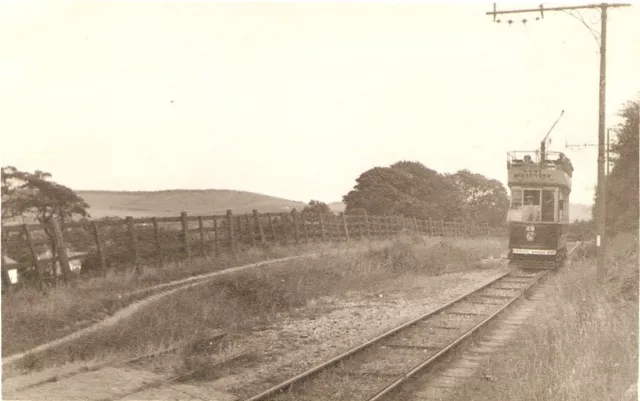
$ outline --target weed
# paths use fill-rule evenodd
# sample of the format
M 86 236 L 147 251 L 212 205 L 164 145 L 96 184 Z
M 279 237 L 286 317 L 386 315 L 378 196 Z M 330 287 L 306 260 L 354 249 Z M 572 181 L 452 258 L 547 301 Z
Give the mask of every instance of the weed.
M 637 298 L 638 264 L 637 239 L 620 236 L 611 243 L 607 262 L 609 280 L 604 284 L 598 283 L 595 260 L 591 259 L 573 264 L 553 277 L 543 303 L 539 305 L 528 331 L 522 333 L 508 349 L 501 352 L 501 356 L 489 361 L 483 369 L 500 379 L 494 384 L 477 379 L 466 384 L 453 398 L 458 399 L 491 400 L 608 400 L 622 400 L 624 394 L 637 380 L 638 303 Z

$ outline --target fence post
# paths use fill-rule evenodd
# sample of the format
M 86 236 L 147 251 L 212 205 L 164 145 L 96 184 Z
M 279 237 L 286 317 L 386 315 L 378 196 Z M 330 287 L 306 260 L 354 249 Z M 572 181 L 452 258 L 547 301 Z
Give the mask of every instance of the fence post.
M 230 249 L 233 253 L 237 255 L 237 250 L 235 242 L 233 226 L 233 217 L 231 209 L 228 209 L 226 215 L 227 219 L 228 233 L 228 245 Z
M 138 264 L 138 250 L 137 237 L 133 220 L 134 217 L 128 216 L 125 218 L 125 222 L 129 238 L 130 257 L 130 261 L 135 269 L 136 273 L 141 273 L 140 268 Z
M 206 248 L 205 235 L 203 218 L 202 216 L 198 216 L 199 231 L 200 241 L 200 246 L 201 256 L 205 257 L 206 255 Z
M 270 213 L 267 213 L 268 221 L 272 236 L 272 239 L 275 243 L 277 240 L 277 236 L 274 224 L 273 223 L 272 217 Z
M 253 215 L 255 222 L 256 226 L 257 226 L 260 238 L 261 243 L 264 245 L 266 242 L 266 240 L 263 228 L 261 223 L 259 214 L 257 210 L 258 209 L 253 209 Z
M 91 226 L 92 232 L 96 246 L 100 263 L 101 275 L 104 276 L 106 275 L 106 259 L 104 253 L 104 249 L 102 239 L 100 235 L 99 229 L 98 225 L 96 221 L 92 221 Z
M 59 222 L 55 218 L 51 218 L 50 222 L 53 235 L 54 246 L 57 253 L 58 261 L 60 265 L 63 276 L 64 281 L 68 282 L 71 277 L 70 266 L 66 250 L 63 239 L 62 232 Z M 57 269 L 55 265 L 57 261 L 53 260 L 54 268 L 54 277 L 57 276 Z
M 158 265 L 161 269 L 165 267 L 164 260 L 164 254 L 161 241 L 157 219 L 153 216 L 152 221 L 154 232 L 154 237 L 156 249 L 158 260 Z
M 187 212 L 183 211 L 181 214 L 182 233 L 183 239 L 184 253 L 188 260 L 189 258 L 190 260 L 191 254 L 189 244 L 188 221 L 187 216 Z
M 43 272 L 42 265 L 39 260 L 37 253 L 33 244 L 31 233 L 29 229 L 27 223 L 22 225 L 25 239 L 27 243 L 36 272 L 37 288 L 42 291 L 43 287 Z M 5 285 L 9 286 L 11 284 L 10 281 Z
M 341 211 L 340 215 L 342 223 L 343 231 L 347 242 L 348 241 L 350 240 L 346 217 L 343 211 L 342 213 Z
M 321 234 L 322 241 L 326 241 L 326 232 L 323 215 L 322 212 L 318 212 L 319 220 L 320 224 Z
M 297 222 L 297 211 L 294 207 L 293 210 L 292 209 L 291 214 L 293 222 L 295 237 L 296 244 L 299 243 L 300 239 L 300 235 L 299 228 Z
M 310 241 L 308 229 L 306 222 L 305 216 L 305 212 L 303 210 L 300 214 L 300 219 L 303 226 L 303 230 L 305 238 L 305 242 L 308 244 Z
M 220 255 L 219 237 L 218 226 L 218 220 L 216 215 L 213 215 L 213 219 L 214 239 L 214 243 L 215 255 L 218 256 Z
M 288 223 L 289 214 L 285 213 L 281 213 L 283 214 L 280 214 L 281 225 L 283 230 L 284 237 L 283 238 L 283 243 L 285 244 L 289 244 L 288 227 Z
M 362 240 L 364 239 L 364 230 L 362 226 L 362 222 L 361 215 L 358 210 L 357 212 L 356 210 L 355 218 L 358 234 L 359 239 Z
M 245 239 L 244 240 L 244 236 L 242 224 L 241 215 L 237 215 L 235 219 L 236 222 L 238 227 L 238 234 L 240 242 L 240 244 L 243 244 Z
M 371 239 L 371 229 L 370 227 L 368 214 L 366 210 L 363 211 L 364 219 L 366 234 L 367 238 Z
M 440 220 L 441 230 L 441 236 L 444 237 L 445 237 L 445 227 L 444 220 Z
M 255 247 L 256 245 L 255 231 L 254 230 L 251 223 L 249 214 L 245 212 L 245 217 L 247 228 L 247 230 L 249 234 L 252 246 Z

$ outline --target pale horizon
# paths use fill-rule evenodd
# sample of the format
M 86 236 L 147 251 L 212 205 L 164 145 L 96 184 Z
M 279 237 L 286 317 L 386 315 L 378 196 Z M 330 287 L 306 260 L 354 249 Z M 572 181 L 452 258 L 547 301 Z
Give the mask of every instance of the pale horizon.
M 492 1 L 462 4 L 410 3 L 293 3 L 63 2 L 5 1 L 0 8 L 0 106 L 5 113 L 0 122 L 3 144 L 0 151 L 1 164 L 28 171 L 43 170 L 52 174 L 56 182 L 82 191 L 140 191 L 221 189 L 253 192 L 296 201 L 340 202 L 364 170 L 405 160 L 418 161 L 442 174 L 467 169 L 501 181 L 506 186 L 506 152 L 535 148 L 564 108 L 565 114 L 552 133 L 551 150 L 567 153 L 575 166 L 571 202 L 592 205 L 597 168 L 597 148 L 565 149 L 565 144 L 597 143 L 599 54 L 595 40 L 581 23 L 566 13 L 545 13 L 545 20 L 535 21 L 536 15 L 516 16 L 514 25 L 496 24 L 484 13 L 492 9 Z M 607 129 L 617 124 L 616 112 L 640 94 L 640 9 L 636 3 L 627 8 L 609 9 L 607 61 Z M 585 20 L 599 30 L 598 11 L 583 11 Z M 499 9 L 539 6 L 531 2 L 497 4 Z

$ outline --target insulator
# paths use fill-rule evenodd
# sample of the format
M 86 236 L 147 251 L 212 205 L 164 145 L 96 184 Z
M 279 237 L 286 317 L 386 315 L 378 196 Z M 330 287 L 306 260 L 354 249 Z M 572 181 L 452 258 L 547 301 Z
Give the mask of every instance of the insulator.
M 522 22 L 524 24 L 528 23 L 527 22 L 527 19 L 523 19 Z
M 508 22 L 507 20 L 508 24 L 512 24 L 513 22 L 513 20 L 508 20 Z

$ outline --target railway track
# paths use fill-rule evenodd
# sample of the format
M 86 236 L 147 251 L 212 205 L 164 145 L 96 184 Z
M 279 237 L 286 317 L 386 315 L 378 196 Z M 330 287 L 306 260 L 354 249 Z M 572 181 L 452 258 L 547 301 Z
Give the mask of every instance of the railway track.
M 524 294 L 549 271 L 529 271 L 516 268 L 500 276 L 493 281 L 448 303 L 437 309 L 389 331 L 340 355 L 245 400 L 247 401 L 280 400 L 361 400 L 372 401 L 381 399 L 418 373 L 422 371 L 496 317 Z

